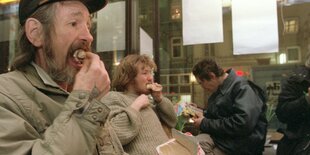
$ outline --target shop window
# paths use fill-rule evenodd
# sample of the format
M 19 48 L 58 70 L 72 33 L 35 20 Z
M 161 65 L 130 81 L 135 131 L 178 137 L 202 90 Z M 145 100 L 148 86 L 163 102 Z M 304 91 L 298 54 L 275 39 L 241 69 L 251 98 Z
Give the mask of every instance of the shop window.
M 169 93 L 172 94 L 178 94 L 179 92 L 178 86 L 169 86 Z
M 179 74 L 161 74 L 160 79 L 161 79 L 161 83 L 163 87 L 163 91 L 164 95 L 170 99 L 173 103 L 176 103 L 180 101 L 180 97 L 185 95 L 186 96 L 191 96 L 193 92 L 191 91 L 193 91 L 192 86 L 193 88 L 193 82 L 191 82 L 191 74 L 189 73 L 181 73 Z
M 161 75 L 160 80 L 161 78 L 161 83 L 163 86 L 163 92 L 168 96 L 182 95 L 187 94 L 191 94 L 192 88 L 191 90 L 192 84 L 190 80 L 191 74 L 183 73 L 181 74 L 171 74 Z
M 176 75 L 171 75 L 169 78 L 169 84 L 178 84 L 178 76 Z
M 180 80 L 180 83 L 185 84 L 189 84 L 190 82 L 190 76 L 188 75 L 181 75 L 179 76 Z
M 167 84 L 167 80 L 168 82 L 167 77 L 168 76 L 160 76 L 160 80 L 161 84 Z
M 168 93 L 168 88 L 167 87 L 163 87 L 162 92 L 166 93 L 167 91 Z
M 298 23 L 298 19 L 296 18 L 288 18 L 284 20 L 284 32 L 287 34 L 294 34 L 298 32 L 298 28 L 299 24 Z
M 172 58 L 182 58 L 183 56 L 182 40 L 182 38 L 180 37 L 173 37 L 171 40 L 171 46 Z

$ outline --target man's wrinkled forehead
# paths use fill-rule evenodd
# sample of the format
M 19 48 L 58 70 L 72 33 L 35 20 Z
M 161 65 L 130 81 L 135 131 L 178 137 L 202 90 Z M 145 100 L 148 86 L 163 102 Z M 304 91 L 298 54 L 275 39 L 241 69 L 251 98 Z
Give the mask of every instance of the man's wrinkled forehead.
M 70 9 L 66 10 L 66 12 L 68 16 L 55 17 L 57 18 L 67 20 L 72 20 L 70 19 L 75 18 L 80 19 L 85 18 L 87 19 L 89 24 L 91 23 L 91 21 L 92 15 L 90 14 L 84 14 L 81 9 Z M 55 8 L 58 9 L 61 7 L 64 7 L 66 5 L 70 6 L 70 4 L 65 4 L 63 5 L 57 5 L 59 6 Z M 61 12 L 61 10 L 56 10 L 56 12 Z

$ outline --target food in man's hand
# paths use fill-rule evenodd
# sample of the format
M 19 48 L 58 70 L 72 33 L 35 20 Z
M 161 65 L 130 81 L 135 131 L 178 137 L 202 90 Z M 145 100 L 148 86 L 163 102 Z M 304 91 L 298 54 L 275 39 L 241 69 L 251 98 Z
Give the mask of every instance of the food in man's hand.
M 195 110 L 194 112 L 191 108 L 187 107 L 185 107 L 182 112 L 182 114 L 186 117 L 192 117 L 196 116 Z
M 82 63 L 82 62 L 86 57 L 86 52 L 84 50 L 78 49 L 80 50 L 76 50 L 73 55 L 74 58 L 78 61 Z
M 155 83 L 151 84 L 147 84 L 146 86 L 148 90 L 149 89 L 153 91 L 162 91 L 162 86 L 160 84 L 156 84 Z
M 183 109 L 182 114 L 183 116 L 188 117 L 198 117 L 203 114 L 203 110 L 192 105 L 186 105 Z

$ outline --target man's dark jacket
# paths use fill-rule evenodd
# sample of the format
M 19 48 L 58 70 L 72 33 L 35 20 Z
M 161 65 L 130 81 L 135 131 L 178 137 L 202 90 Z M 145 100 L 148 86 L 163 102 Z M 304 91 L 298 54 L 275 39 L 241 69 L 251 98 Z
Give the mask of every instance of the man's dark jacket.
M 278 152 L 281 152 L 281 155 L 292 155 L 308 151 L 308 153 L 303 154 L 310 154 L 310 99 L 308 95 L 308 89 L 310 86 L 310 69 L 307 69 L 304 65 L 296 69 L 288 78 L 283 80 L 281 84 L 281 92 L 278 99 L 278 104 L 276 110 L 277 117 L 279 121 L 287 125 L 286 129 L 278 130 L 285 135 L 283 139 L 281 139 L 278 149 Z
M 266 106 L 252 89 L 245 79 L 237 76 L 235 72 L 232 69 L 227 71 L 229 75 L 219 87 L 217 91 L 212 94 L 208 100 L 208 105 L 206 110 L 204 113 L 205 118 L 202 121 L 200 128 L 202 132 L 209 134 L 212 138 L 216 146 L 218 147 L 226 153 L 232 155 L 251 155 L 262 154 L 264 147 L 267 129 L 267 122 L 265 114 L 266 110 Z

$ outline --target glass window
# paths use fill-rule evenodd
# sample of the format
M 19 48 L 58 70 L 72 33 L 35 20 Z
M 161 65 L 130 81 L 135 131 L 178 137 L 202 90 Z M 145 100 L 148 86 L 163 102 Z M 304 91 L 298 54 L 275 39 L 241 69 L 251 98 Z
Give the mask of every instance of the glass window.
M 287 62 L 290 63 L 295 62 L 299 62 L 300 60 L 300 52 L 299 47 L 290 47 L 288 48 L 287 49 Z
M 169 93 L 172 94 L 178 94 L 179 92 L 179 87 L 177 86 L 170 86 L 169 89 Z
M 176 75 L 171 75 L 169 78 L 169 84 L 178 84 L 179 83 L 178 78 L 178 76 Z
M 180 86 L 180 93 L 185 94 L 190 94 L 191 92 L 191 87 L 189 86 Z
M 285 33 L 289 34 L 293 33 L 297 33 L 298 31 L 298 19 L 296 18 L 287 18 L 289 19 L 285 19 L 284 23 L 284 27 Z
M 183 84 L 189 84 L 190 82 L 190 75 L 180 75 L 180 83 Z
M 178 1 L 174 0 L 172 0 L 170 12 L 171 18 L 171 20 L 180 20 L 181 18 L 182 13 L 181 10 L 181 5 Z
M 167 77 L 168 76 L 161 76 L 160 79 L 161 84 L 166 85 L 164 84 L 168 84 L 167 80 L 168 82 Z
M 278 1 L 277 5 L 279 36 L 279 51 L 274 53 L 264 54 L 234 55 L 233 50 L 232 18 L 232 12 L 230 4 L 226 3 L 223 7 L 223 29 L 224 41 L 220 43 L 201 44 L 184 46 L 182 42 L 182 16 L 179 20 L 177 13 L 182 11 L 182 4 L 182 0 L 175 0 L 167 1 L 161 0 L 159 3 L 160 9 L 159 13 L 160 25 L 159 34 L 161 34 L 159 39 L 160 55 L 159 59 L 162 63 L 160 64 L 161 74 L 167 76 L 176 75 L 180 75 L 178 83 L 175 83 L 176 80 L 168 81 L 169 91 L 177 93 L 176 85 L 178 85 L 179 93 L 173 95 L 180 95 L 183 93 L 191 93 L 191 99 L 197 103 L 200 107 L 204 107 L 204 103 L 207 103 L 208 97 L 207 93 L 195 82 L 191 82 L 185 75 L 191 73 L 191 69 L 196 62 L 203 58 L 211 57 L 216 59 L 223 68 L 233 68 L 237 70 L 245 70 L 244 74 L 239 75 L 252 80 L 266 90 L 267 85 L 276 81 L 280 81 L 293 69 L 298 65 L 304 62 L 306 53 L 309 49 L 309 45 L 310 35 L 308 35 L 310 30 L 310 23 L 309 12 L 310 2 L 301 3 L 290 2 L 290 6 Z M 270 123 L 270 128 L 276 128 L 281 125 L 275 116 Z M 276 107 L 278 94 L 273 93 L 274 97 L 267 103 L 273 105 L 272 108 Z M 284 34 L 291 34 L 289 35 L 282 35 Z M 186 83 L 189 85 L 184 85 Z
M 181 38 L 179 37 L 175 37 L 171 39 L 171 44 L 172 50 L 171 48 L 172 54 L 172 58 L 179 58 L 183 57 L 182 44 Z

